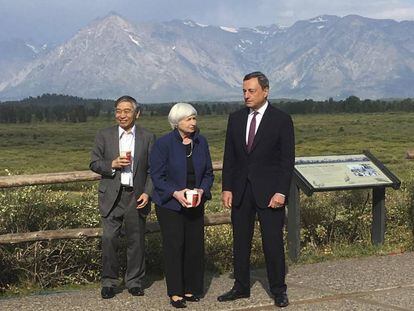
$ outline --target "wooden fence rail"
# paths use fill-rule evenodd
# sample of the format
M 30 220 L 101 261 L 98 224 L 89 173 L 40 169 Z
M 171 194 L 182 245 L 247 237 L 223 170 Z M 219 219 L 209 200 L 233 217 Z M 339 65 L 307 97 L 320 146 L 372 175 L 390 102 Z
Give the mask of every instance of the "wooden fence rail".
M 25 175 L 0 176 L 0 189 L 25 186 L 40 185 L 75 182 L 94 181 L 101 179 L 99 175 L 90 171 L 74 171 L 70 172 L 65 172 Z M 69 229 L 53 230 L 30 232 L 5 234 L 0 236 L 0 244 L 14 244 L 18 243 L 39 241 L 61 239 L 70 239 L 93 238 L 102 236 L 102 228 L 76 228 L 74 229 Z M 204 216 L 206 226 L 211 226 L 231 223 L 231 221 L 229 213 L 221 213 L 217 214 L 212 214 Z M 158 222 L 149 222 L 146 226 L 146 234 L 160 231 Z M 213 170 L 217 171 L 222 170 L 222 162 L 213 162 Z
M 13 244 L 25 242 L 31 242 L 48 240 L 63 239 L 97 238 L 102 236 L 102 228 L 78 228 L 74 229 L 50 230 L 45 231 L 29 232 L 0 235 L 0 244 Z M 211 226 L 231 223 L 230 213 L 222 213 L 218 214 L 204 215 L 205 226 Z M 148 222 L 146 225 L 146 233 L 152 233 L 159 232 L 160 230 L 158 222 Z
M 22 175 L 2 176 L 0 178 L 0 188 L 7 188 L 27 186 L 36 185 L 41 185 L 73 182 L 92 181 L 99 180 L 101 176 L 91 171 L 73 171 L 71 172 L 45 173 L 45 174 Z
M 93 181 L 101 179 L 99 175 L 91 171 L 87 170 L 88 171 L 78 171 L 66 172 L 50 173 L 38 174 L 26 175 L 22 175 L 0 176 L 0 188 L 6 188 L 26 186 L 37 185 L 53 184 L 62 183 L 79 182 L 86 181 Z M 222 170 L 222 162 L 213 162 L 213 170 L 218 171 Z

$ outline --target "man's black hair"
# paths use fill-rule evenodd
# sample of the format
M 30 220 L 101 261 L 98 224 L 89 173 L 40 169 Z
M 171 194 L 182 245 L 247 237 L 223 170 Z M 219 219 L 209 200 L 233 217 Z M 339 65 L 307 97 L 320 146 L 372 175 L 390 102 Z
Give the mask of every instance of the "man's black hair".
M 253 78 L 257 78 L 258 80 L 259 85 L 264 89 L 269 88 L 269 81 L 267 77 L 261 72 L 260 71 L 256 71 L 248 74 L 243 78 L 243 81 L 245 81 L 249 80 Z
M 132 97 L 127 95 L 124 95 L 120 97 L 115 101 L 114 107 L 117 108 L 118 105 L 122 102 L 130 102 L 134 107 L 135 112 L 139 112 L 140 110 L 140 106 L 136 100 Z

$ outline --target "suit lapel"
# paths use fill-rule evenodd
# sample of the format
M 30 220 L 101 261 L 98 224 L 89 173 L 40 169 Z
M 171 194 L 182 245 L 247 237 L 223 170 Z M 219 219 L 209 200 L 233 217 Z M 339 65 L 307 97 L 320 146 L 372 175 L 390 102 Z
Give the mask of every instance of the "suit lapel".
M 109 144 L 109 146 L 114 146 L 114 149 L 109 148 L 114 151 L 111 152 L 113 152 L 112 156 L 110 158 L 114 159 L 119 156 L 119 133 L 118 126 L 114 126 L 113 129 L 113 131 L 110 137 Z
M 246 140 L 246 133 L 247 123 L 249 112 L 250 111 L 249 108 L 246 108 L 244 114 L 243 113 L 240 123 L 241 121 L 242 135 L 241 134 L 242 141 L 242 145 L 245 152 L 248 153 L 247 149 Z
M 134 176 L 136 175 L 138 163 L 140 158 L 141 158 L 143 150 L 143 134 L 141 130 L 141 128 L 136 125 L 135 136 L 135 140 L 133 168 L 133 172 Z

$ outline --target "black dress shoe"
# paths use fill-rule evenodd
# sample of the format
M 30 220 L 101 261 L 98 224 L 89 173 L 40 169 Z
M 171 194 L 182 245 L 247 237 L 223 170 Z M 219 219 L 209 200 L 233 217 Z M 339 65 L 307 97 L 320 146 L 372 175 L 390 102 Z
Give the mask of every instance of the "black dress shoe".
M 186 300 L 184 298 L 174 301 L 171 297 L 170 299 L 170 304 L 175 308 L 184 308 L 188 307 L 186 305 Z
M 194 295 L 190 296 L 184 296 L 184 298 L 186 301 L 193 302 L 198 302 L 200 301 L 200 297 L 196 296 L 197 295 Z
M 286 293 L 283 293 L 275 295 L 274 302 L 275 300 L 275 305 L 279 307 L 285 307 L 289 305 L 289 301 Z
M 232 301 L 238 299 L 244 298 L 248 298 L 250 297 L 250 293 L 241 292 L 234 289 L 231 289 L 230 291 L 223 294 L 217 298 L 218 301 L 223 302 L 228 301 Z
M 104 299 L 109 299 L 114 297 L 115 295 L 115 289 L 112 287 L 102 287 L 101 292 L 101 297 Z
M 144 294 L 144 290 L 140 287 L 133 287 L 129 289 L 128 290 L 128 291 L 131 295 L 136 296 L 143 296 Z

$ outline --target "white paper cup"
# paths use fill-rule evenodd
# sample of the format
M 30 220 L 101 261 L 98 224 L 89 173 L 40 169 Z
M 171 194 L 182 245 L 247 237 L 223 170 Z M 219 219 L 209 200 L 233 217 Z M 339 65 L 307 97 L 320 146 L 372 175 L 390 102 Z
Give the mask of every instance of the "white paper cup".
M 199 193 L 195 190 L 188 190 L 185 192 L 186 198 L 189 203 L 187 206 L 188 207 L 195 207 L 197 205 Z

